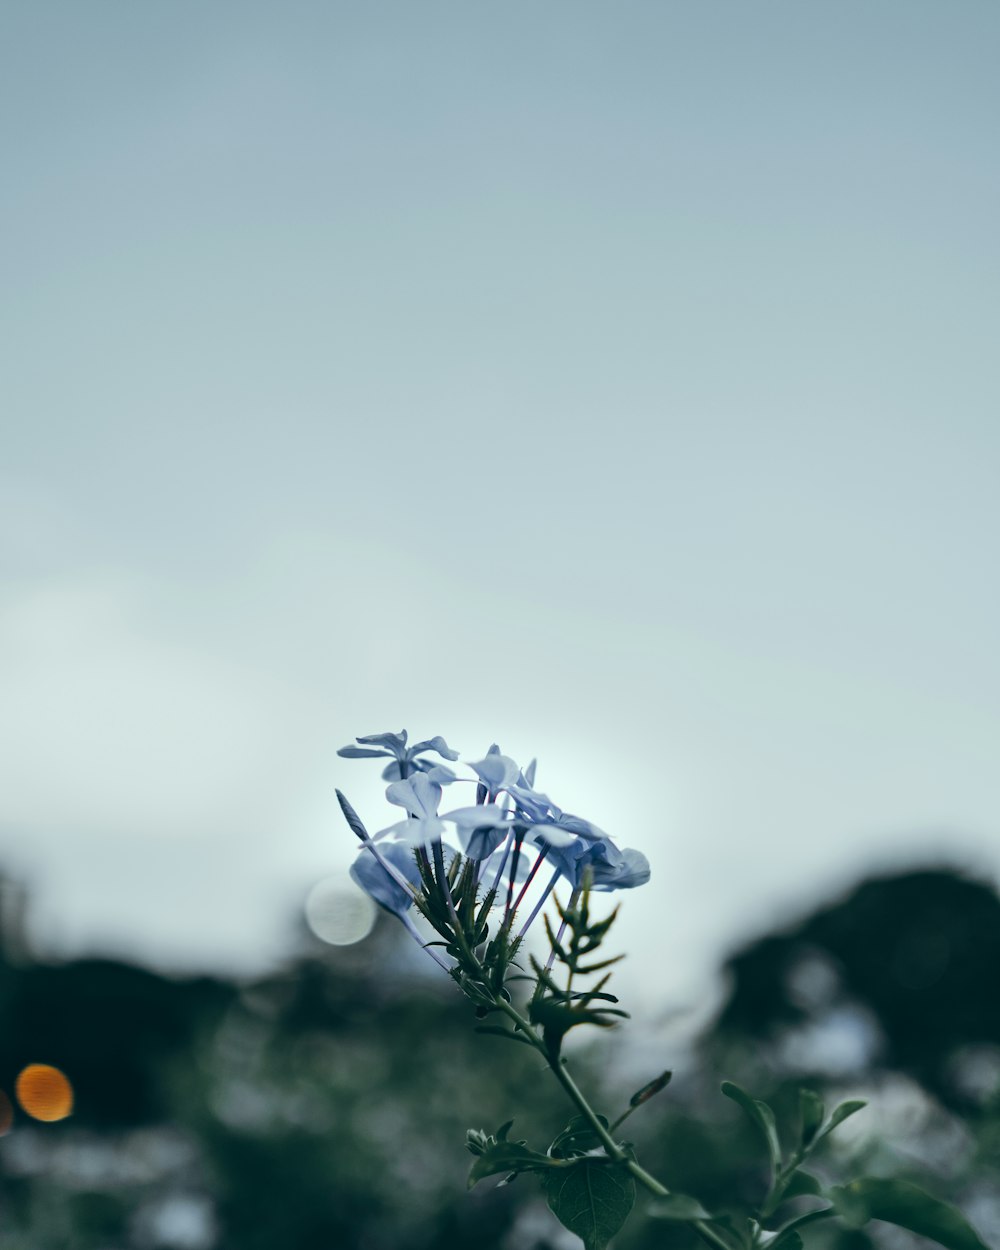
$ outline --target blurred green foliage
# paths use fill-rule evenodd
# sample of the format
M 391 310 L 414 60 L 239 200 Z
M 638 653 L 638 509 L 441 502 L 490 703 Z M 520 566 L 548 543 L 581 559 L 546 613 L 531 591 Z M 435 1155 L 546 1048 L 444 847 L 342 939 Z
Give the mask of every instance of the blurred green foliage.
M 105 959 L 47 965 L 7 950 L 0 961 L 0 1087 L 11 1094 L 17 1072 L 30 1061 L 55 1064 L 70 1076 L 77 1096 L 74 1116 L 57 1124 L 35 1124 L 21 1112 L 0 1146 L 0 1234 L 5 1250 L 456 1250 L 553 1250 L 571 1243 L 546 1210 L 538 1187 L 525 1180 L 466 1192 L 465 1130 L 518 1116 L 517 1133 L 547 1141 L 571 1111 L 531 1050 L 474 1034 L 471 1006 L 388 919 L 359 947 L 329 948 L 309 943 L 280 970 L 240 984 L 220 978 L 177 979 Z M 827 1098 L 869 1097 L 874 1107 L 851 1121 L 857 1130 L 822 1148 L 817 1167 L 835 1181 L 847 1165 L 915 1181 L 962 1204 L 989 1243 L 1000 1239 L 1000 995 L 1000 901 L 991 887 L 942 869 L 871 880 L 796 926 L 753 942 L 727 964 L 728 992 L 717 1020 L 694 1045 L 656 1058 L 676 1071 L 670 1087 L 628 1121 L 645 1165 L 668 1185 L 718 1210 L 760 1192 L 764 1162 L 751 1125 L 719 1092 L 719 1081 L 730 1076 L 770 1100 L 794 1122 L 803 1083 Z M 608 1053 L 631 1042 L 627 1031 L 574 1056 L 574 1069 L 612 1115 L 624 1105 L 636 1082 L 606 1069 Z M 615 1243 L 624 1250 L 694 1246 L 693 1235 L 684 1227 L 635 1215 Z M 890 1250 L 916 1243 L 907 1235 L 872 1224 L 863 1231 L 816 1232 L 816 1242 L 842 1250 L 869 1250 L 874 1235 Z

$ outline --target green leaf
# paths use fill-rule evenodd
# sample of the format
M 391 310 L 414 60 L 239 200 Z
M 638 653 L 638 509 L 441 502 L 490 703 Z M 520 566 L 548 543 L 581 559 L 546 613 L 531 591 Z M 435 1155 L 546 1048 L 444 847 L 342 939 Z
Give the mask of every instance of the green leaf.
M 551 1156 L 565 1159 L 584 1154 L 601 1147 L 602 1143 L 588 1120 L 582 1116 L 574 1116 L 551 1144 L 548 1151 Z M 608 1128 L 608 1121 L 602 1114 L 597 1116 L 604 1128 Z
M 739 1086 L 726 1080 L 721 1087 L 723 1094 L 738 1104 L 761 1132 L 767 1144 L 772 1168 L 775 1173 L 779 1170 L 781 1154 L 774 1114 L 770 1106 L 762 1101 L 755 1099 Z
M 467 1149 L 477 1157 L 470 1171 L 468 1185 L 470 1189 L 481 1179 L 500 1172 L 515 1173 L 526 1171 L 540 1171 L 565 1165 L 527 1147 L 526 1141 L 509 1142 L 506 1137 L 514 1121 L 508 1121 L 492 1136 L 480 1130 L 469 1130 L 466 1141 Z
M 865 1100 L 851 1100 L 840 1104 L 833 1113 L 829 1122 L 822 1131 L 819 1137 L 826 1137 L 848 1118 L 868 1105 Z
M 781 1244 L 782 1250 L 803 1250 L 803 1242 L 801 1237 L 796 1231 L 789 1231 L 785 1236 L 781 1238 Z
M 569 1165 L 545 1174 L 542 1179 L 549 1207 L 560 1222 L 583 1241 L 584 1250 L 603 1250 L 625 1222 L 635 1201 L 635 1187 L 631 1176 L 623 1165 L 592 1158 L 582 1158 Z
M 800 1169 L 793 1173 L 783 1191 L 782 1198 L 785 1200 L 807 1195 L 814 1196 L 822 1195 L 823 1189 L 820 1181 L 813 1175 Z
M 708 1220 L 712 1218 L 696 1199 L 679 1193 L 672 1193 L 667 1196 L 655 1199 L 647 1209 L 647 1213 L 653 1218 L 677 1221 L 687 1221 Z
M 630 1107 L 638 1107 L 663 1090 L 669 1083 L 672 1077 L 672 1072 L 668 1070 L 664 1072 L 658 1077 L 649 1082 L 632 1095 L 629 1102 Z
M 789 1221 L 770 1244 L 767 1250 L 783 1250 L 791 1238 L 799 1236 L 797 1230 L 812 1223 L 829 1218 L 838 1213 L 833 1206 L 807 1212 Z
M 960 1212 L 951 1205 L 933 1197 L 916 1186 L 901 1180 L 873 1178 L 863 1178 L 830 1192 L 834 1203 L 847 1221 L 856 1221 L 860 1218 L 884 1220 L 935 1241 L 951 1250 L 987 1250 L 986 1246 Z
M 799 1099 L 801 1122 L 801 1143 L 804 1147 L 809 1145 L 814 1139 L 822 1124 L 825 1113 L 824 1102 L 815 1092 L 807 1088 L 800 1088 L 799 1093 Z

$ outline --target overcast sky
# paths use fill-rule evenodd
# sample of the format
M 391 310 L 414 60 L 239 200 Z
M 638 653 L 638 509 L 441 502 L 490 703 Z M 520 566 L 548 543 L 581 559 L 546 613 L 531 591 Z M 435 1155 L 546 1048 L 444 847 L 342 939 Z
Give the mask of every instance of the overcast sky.
M 31 887 L 33 937 L 45 951 L 121 951 L 172 967 L 253 967 L 281 955 L 308 887 L 354 854 L 332 798 L 339 784 L 376 828 L 382 818 L 376 769 L 334 756 L 353 735 L 391 729 L 446 736 L 470 759 L 495 740 L 518 759 L 538 755 L 540 786 L 651 857 L 653 883 L 627 898 L 622 941 L 653 946 L 662 993 L 690 999 L 701 974 L 745 934 L 793 918 L 872 867 L 946 859 L 1000 872 L 1000 593 L 996 571 L 1000 510 L 1000 168 L 998 160 L 1000 9 L 989 3 L 430 3 L 47 3 L 0 7 L 2 325 L 0 764 L 2 863 Z

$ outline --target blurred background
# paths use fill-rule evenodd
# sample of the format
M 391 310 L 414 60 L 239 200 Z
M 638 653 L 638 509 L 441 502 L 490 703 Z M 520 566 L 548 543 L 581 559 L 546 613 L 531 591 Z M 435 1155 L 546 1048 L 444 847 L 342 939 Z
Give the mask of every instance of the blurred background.
M 36 1061 L 64 1069 L 76 1093 L 73 1116 L 46 1124 L 17 1110 L 0 1147 L 0 1231 L 14 1248 L 252 1247 L 560 1245 L 527 1185 L 464 1196 L 463 1129 L 506 1120 L 531 1073 L 469 1032 L 465 1010 L 382 922 L 372 924 L 344 879 L 355 849 L 333 798 L 339 784 L 373 828 L 387 823 L 377 768 L 335 758 L 353 735 L 405 728 L 479 758 L 492 741 L 523 762 L 537 755 L 539 787 L 651 858 L 653 881 L 627 898 L 615 939 L 630 954 L 617 977 L 636 1021 L 586 1056 L 612 1102 L 667 1065 L 679 1076 L 644 1122 L 649 1165 L 707 1202 L 755 1181 L 750 1146 L 715 1094 L 719 1072 L 783 1097 L 800 1080 L 874 1098 L 876 1110 L 842 1147 L 962 1196 L 987 1239 L 1000 1237 L 996 1183 L 1000 1027 L 996 1017 L 1000 590 L 993 570 L 1000 513 L 997 53 L 1000 13 L 988 4 L 669 4 L 239 3 L 49 3 L 0 5 L 3 437 L 0 458 L 0 868 L 4 872 L 0 1091 Z M 531 1095 L 539 1126 L 562 1110 Z

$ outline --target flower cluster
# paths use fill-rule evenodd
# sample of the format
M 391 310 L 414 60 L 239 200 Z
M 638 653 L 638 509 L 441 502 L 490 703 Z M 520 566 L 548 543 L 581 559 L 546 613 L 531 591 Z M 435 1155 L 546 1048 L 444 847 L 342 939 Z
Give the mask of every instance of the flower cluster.
M 779 1132 L 773 1107 L 729 1081 L 721 1091 L 740 1106 L 759 1137 L 766 1190 L 754 1202 L 711 1212 L 695 1197 L 671 1191 L 640 1164 L 633 1144 L 618 1137 L 623 1122 L 670 1083 L 669 1070 L 643 1085 L 614 1120 L 597 1112 L 570 1073 L 563 1043 L 570 1031 L 587 1025 L 607 1030 L 628 1016 L 607 986 L 620 955 L 605 957 L 603 947 L 616 915 L 591 916 L 590 892 L 633 888 L 649 880 L 649 865 L 641 852 L 621 848 L 595 824 L 562 809 L 535 787 L 535 762 L 523 770 L 494 744 L 483 758 L 468 764 L 475 802 L 441 809 L 445 789 L 463 782 L 448 765 L 459 757 L 440 736 L 408 746 L 406 732 L 364 736 L 338 753 L 347 758 L 385 758 L 386 797 L 402 817 L 372 836 L 343 794 L 336 791 L 346 820 L 363 844 L 351 876 L 379 905 L 396 915 L 474 1004 L 478 1032 L 528 1046 L 544 1061 L 576 1111 L 544 1151 L 509 1136 L 512 1119 L 492 1133 L 471 1128 L 466 1144 L 473 1157 L 469 1186 L 489 1177 L 535 1176 L 554 1216 L 590 1250 L 605 1250 L 629 1217 L 640 1189 L 656 1200 L 645 1209 L 650 1219 L 684 1225 L 711 1250 L 801 1250 L 800 1227 L 840 1218 L 855 1230 L 871 1219 L 891 1222 L 937 1241 L 947 1250 L 988 1250 L 959 1211 L 902 1180 L 867 1177 L 829 1188 L 802 1165 L 842 1122 L 865 1106 L 859 1099 L 844 1102 L 829 1115 L 813 1090 L 801 1089 L 797 1140 Z M 519 950 L 529 927 L 560 880 L 570 888 L 568 903 L 552 897 L 559 927 L 543 916 L 550 952 L 546 963 Z M 523 923 L 519 911 L 543 865 L 551 872 Z M 411 917 L 415 907 L 438 937 L 426 943 Z M 823 1203 L 800 1212 L 797 1199 Z
M 446 907 L 453 907 L 459 881 L 490 910 L 503 909 L 502 930 L 511 935 L 515 915 L 544 864 L 551 868 L 551 876 L 516 936 L 520 941 L 557 883 L 563 879 L 575 895 L 586 881 L 596 891 L 634 888 L 648 881 L 650 874 L 647 858 L 639 851 L 619 848 L 609 835 L 587 820 L 563 810 L 534 787 L 535 761 L 523 770 L 494 744 L 484 758 L 467 764 L 474 776 L 464 780 L 476 786 L 475 803 L 440 811 L 445 788 L 463 782 L 447 765 L 426 758 L 433 753 L 453 763 L 459 757 L 440 736 L 408 746 L 406 730 L 360 737 L 337 753 L 346 758 L 389 758 L 383 775 L 388 803 L 402 810 L 403 818 L 370 836 L 352 807 L 338 789 L 341 807 L 363 846 L 351 871 L 352 878 L 380 905 L 399 917 L 416 937 L 417 932 L 407 913 L 414 904 L 426 916 L 431 906 L 429 894 L 444 891 Z

